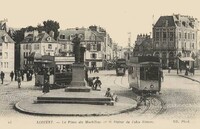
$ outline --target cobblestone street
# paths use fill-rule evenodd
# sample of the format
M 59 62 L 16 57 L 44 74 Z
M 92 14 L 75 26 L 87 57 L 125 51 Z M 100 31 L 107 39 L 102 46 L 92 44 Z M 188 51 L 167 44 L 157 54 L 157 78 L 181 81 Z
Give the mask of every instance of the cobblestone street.
M 162 84 L 162 93 L 160 97 L 166 104 L 165 109 L 162 113 L 158 113 L 160 107 L 158 105 L 150 107 L 150 109 L 144 113 L 141 105 L 140 109 L 117 115 L 112 116 L 108 117 L 110 118 L 116 119 L 120 117 L 127 118 L 144 118 L 167 119 L 200 119 L 200 87 L 199 83 L 172 73 L 168 74 L 165 70 L 165 78 Z M 13 108 L 14 104 L 19 101 L 26 98 L 32 97 L 36 97 L 43 94 L 40 88 L 34 86 L 34 80 L 27 82 L 26 81 L 22 82 L 21 90 L 17 88 L 17 82 L 10 82 L 7 78 L 4 84 L 0 86 L 0 93 L 2 97 L 0 104 L 1 104 L 1 109 L 0 111 L 1 117 L 20 117 L 37 118 L 41 116 L 33 116 L 17 112 Z M 134 99 L 138 96 L 132 92 L 128 87 L 128 83 L 127 74 L 124 76 L 116 76 L 115 71 L 111 70 L 112 71 L 100 71 L 99 73 L 95 73 L 89 74 L 90 77 L 94 77 L 99 76 L 103 84 L 102 87 L 102 91 L 106 91 L 108 87 L 114 92 L 118 95 Z M 198 79 L 198 74 L 194 76 Z

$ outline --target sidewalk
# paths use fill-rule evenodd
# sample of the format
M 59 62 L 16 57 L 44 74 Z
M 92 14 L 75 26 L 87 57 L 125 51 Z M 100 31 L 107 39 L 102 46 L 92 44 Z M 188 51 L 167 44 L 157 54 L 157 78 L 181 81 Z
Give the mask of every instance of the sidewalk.
M 163 70 L 164 76 L 179 76 L 192 80 L 192 81 L 196 81 L 196 82 L 200 83 L 200 70 L 195 70 L 195 75 L 193 75 L 189 73 L 190 74 L 186 76 L 185 74 L 185 70 L 181 71 L 183 72 L 181 74 L 179 70 L 178 72 L 180 73 L 178 74 L 177 75 L 177 70 L 171 70 L 169 74 L 168 71 L 169 70 Z

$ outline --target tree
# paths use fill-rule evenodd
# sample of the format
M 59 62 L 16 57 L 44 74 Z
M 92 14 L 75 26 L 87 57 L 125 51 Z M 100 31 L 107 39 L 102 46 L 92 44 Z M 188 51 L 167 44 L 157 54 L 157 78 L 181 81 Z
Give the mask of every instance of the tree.
M 19 44 L 24 38 L 24 34 L 26 30 L 26 28 L 21 28 L 20 30 L 16 30 L 13 34 L 13 40 L 17 43 L 15 44 Z
M 19 30 L 14 31 L 13 34 L 12 39 L 13 37 L 13 40 L 17 43 L 15 44 L 19 44 L 24 38 L 24 34 L 26 30 L 28 32 L 32 31 L 37 30 L 37 27 L 29 26 L 25 28 L 22 28 Z
M 47 32 L 49 35 L 50 31 L 53 31 L 54 33 L 54 39 L 58 39 L 57 38 L 59 34 L 59 31 L 58 30 L 60 27 L 58 22 L 56 21 L 50 20 L 46 20 L 48 21 L 43 21 L 43 30 Z

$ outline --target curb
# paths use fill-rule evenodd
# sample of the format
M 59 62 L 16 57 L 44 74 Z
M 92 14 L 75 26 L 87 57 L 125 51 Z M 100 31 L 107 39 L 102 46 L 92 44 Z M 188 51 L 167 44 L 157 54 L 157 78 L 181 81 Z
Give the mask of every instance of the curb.
M 200 81 L 199 81 L 195 79 L 193 79 L 184 75 L 179 75 L 177 76 L 183 77 L 196 82 L 200 83 Z
M 77 113 L 72 114 L 68 113 L 70 114 L 63 113 L 63 114 L 58 113 L 60 114 L 54 113 L 44 113 L 38 112 L 27 110 L 23 108 L 21 108 L 19 103 L 21 102 L 17 102 L 13 107 L 15 110 L 21 113 L 28 114 L 28 115 L 43 116 L 68 116 L 83 117 L 98 116 L 107 116 L 116 115 L 124 113 L 128 113 L 128 112 L 136 110 L 137 103 L 133 104 L 131 107 L 117 111 L 112 112 L 110 113 L 108 112 L 104 113 L 106 112 L 102 113 L 98 112 L 96 113 L 80 114 L 75 114 Z

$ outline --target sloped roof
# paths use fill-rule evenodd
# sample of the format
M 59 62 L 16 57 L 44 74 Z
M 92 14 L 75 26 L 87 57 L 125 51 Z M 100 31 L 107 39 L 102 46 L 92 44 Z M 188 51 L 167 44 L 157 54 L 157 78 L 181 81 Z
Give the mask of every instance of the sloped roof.
M 84 33 L 85 33 L 85 29 L 77 29 L 79 30 L 73 29 L 67 29 L 63 30 L 60 30 L 59 36 L 61 35 L 65 35 L 66 39 L 69 40 L 71 35 L 79 34 L 83 34 L 81 35 L 85 36 Z M 58 37 L 58 39 L 59 41 L 60 37 Z
M 6 36 L 8 44 L 9 43 L 15 43 L 13 39 L 9 36 L 5 30 L 0 30 L 0 43 L 3 43 L 4 42 L 3 37 L 4 36 Z
M 161 16 L 156 23 L 154 27 L 165 27 L 163 26 L 171 27 L 175 27 L 176 26 L 175 23 L 173 16 Z
M 84 28 L 81 28 L 77 30 L 73 29 L 60 30 L 59 36 L 61 35 L 65 35 L 65 40 L 70 40 L 70 36 L 73 35 L 78 34 L 82 34 L 83 38 L 83 40 L 88 41 L 92 40 L 91 37 L 91 35 L 96 35 L 96 41 L 104 41 L 104 39 L 103 35 L 97 32 Z M 60 37 L 58 37 L 59 42 L 60 40 L 62 41 L 63 39 L 60 39 Z
M 24 39 L 22 42 L 23 43 L 53 43 L 58 41 L 54 41 L 56 40 L 50 36 L 45 32 L 41 33 L 39 33 L 35 38 L 33 34 L 28 34 Z
M 150 38 L 148 38 L 144 40 L 141 44 L 142 46 L 147 47 L 152 45 L 152 39 Z

